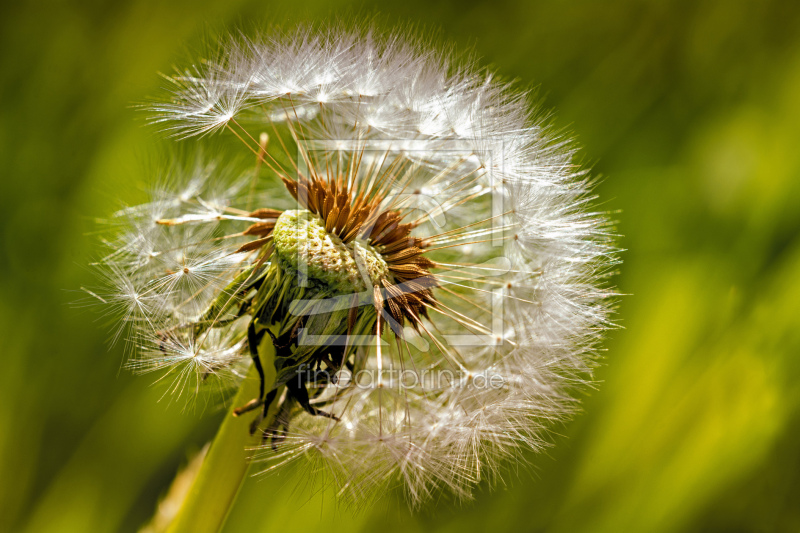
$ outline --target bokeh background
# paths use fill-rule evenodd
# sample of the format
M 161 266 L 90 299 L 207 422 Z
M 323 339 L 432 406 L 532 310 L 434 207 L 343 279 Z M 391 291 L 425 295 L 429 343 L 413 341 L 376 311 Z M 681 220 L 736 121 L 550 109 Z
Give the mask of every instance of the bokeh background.
M 555 123 L 574 131 L 596 173 L 605 177 L 598 189 L 605 210 L 617 211 L 624 263 L 616 282 L 624 294 L 617 320 L 626 328 L 612 333 L 598 388 L 585 398 L 585 412 L 558 431 L 557 446 L 494 491 L 482 490 L 473 504 L 436 503 L 413 515 L 391 496 L 375 508 L 356 513 L 338 507 L 330 494 L 294 490 L 293 473 L 248 481 L 225 529 L 229 532 L 300 531 L 553 532 L 800 531 L 800 3 L 794 1 L 496 0 L 491 2 L 406 0 L 385 5 L 328 0 L 319 2 L 101 0 L 3 3 L 0 21 L 0 532 L 134 532 L 146 524 L 177 471 L 213 434 L 222 412 L 188 412 L 161 401 L 150 380 L 120 371 L 121 347 L 107 348 L 108 330 L 90 313 L 69 305 L 93 278 L 85 266 L 96 252 L 92 220 L 116 208 L 115 195 L 134 202 L 144 160 L 162 141 L 129 105 L 159 91 L 158 71 L 166 71 L 211 30 L 225 26 L 374 17 L 380 26 L 412 21 L 462 48 L 470 47 L 504 76 L 540 84 L 544 105 L 556 109 Z

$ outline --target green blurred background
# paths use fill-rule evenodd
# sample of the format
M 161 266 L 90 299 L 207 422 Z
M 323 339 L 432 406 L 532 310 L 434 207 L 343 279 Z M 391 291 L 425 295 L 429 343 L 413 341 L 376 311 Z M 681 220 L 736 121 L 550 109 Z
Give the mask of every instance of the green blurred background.
M 0 96 L 0 532 L 132 532 L 145 525 L 179 467 L 212 436 L 222 413 L 182 413 L 180 407 L 161 402 L 149 379 L 120 371 L 121 347 L 107 348 L 108 331 L 93 314 L 70 306 L 79 287 L 93 282 L 85 266 L 95 254 L 92 219 L 116 208 L 116 197 L 135 202 L 144 161 L 161 141 L 129 104 L 158 92 L 157 71 L 166 71 L 212 29 L 229 25 L 331 20 L 334 16 L 420 23 L 463 49 L 470 46 L 505 77 L 541 84 L 545 106 L 556 109 L 556 124 L 575 131 L 585 158 L 604 179 L 598 190 L 605 209 L 617 211 L 625 260 L 616 282 L 624 294 L 618 319 L 626 329 L 612 332 L 599 386 L 584 402 L 585 412 L 558 431 L 557 446 L 495 491 L 482 490 L 473 504 L 438 503 L 414 515 L 394 498 L 356 514 L 337 507 L 331 495 L 295 490 L 292 472 L 248 482 L 225 530 L 229 532 L 304 531 L 579 531 L 800 531 L 800 93 L 800 1 L 556 1 L 430 2 L 411 0 L 384 5 L 333 1 L 304 2 L 100 0 L 92 2 L 28 2 L 2 6 Z

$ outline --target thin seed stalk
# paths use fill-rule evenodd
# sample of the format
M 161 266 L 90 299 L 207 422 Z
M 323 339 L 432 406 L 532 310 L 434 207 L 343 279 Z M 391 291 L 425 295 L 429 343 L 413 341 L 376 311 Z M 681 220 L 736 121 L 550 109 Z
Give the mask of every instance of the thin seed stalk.
M 253 364 L 246 378 L 242 383 L 227 413 L 177 514 L 167 530 L 168 533 L 217 533 L 221 530 L 243 484 L 251 464 L 253 448 L 261 444 L 260 431 L 251 436 L 249 428 L 254 416 L 233 417 L 233 410 L 259 396 L 259 376 Z M 265 375 L 267 391 L 274 381 L 274 366 L 275 348 L 267 335 L 258 349 Z M 275 415 L 272 408 L 262 424 L 268 424 Z

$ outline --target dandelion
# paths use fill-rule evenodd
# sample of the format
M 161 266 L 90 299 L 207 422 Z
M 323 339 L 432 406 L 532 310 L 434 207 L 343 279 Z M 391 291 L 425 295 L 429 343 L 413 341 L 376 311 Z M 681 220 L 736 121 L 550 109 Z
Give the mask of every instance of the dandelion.
M 151 106 L 154 121 L 174 136 L 190 140 L 213 134 L 228 135 L 255 157 L 257 172 L 235 179 L 219 165 L 222 156 L 169 175 L 170 182 L 186 184 L 179 193 L 156 192 L 151 203 L 116 212 L 118 235 L 109 241 L 112 251 L 99 263 L 107 280 L 115 280 L 112 304 L 120 308 L 134 352 L 129 366 L 138 371 L 160 371 L 174 394 L 195 395 L 211 378 L 234 387 L 243 382 L 249 364 L 259 388 L 231 413 L 246 418 L 259 450 L 255 457 L 264 473 L 294 462 L 327 475 L 343 497 L 359 502 L 398 482 L 414 506 L 443 491 L 468 499 L 477 483 L 497 480 L 505 461 L 519 459 L 521 450 L 546 448 L 548 429 L 575 411 L 574 392 L 588 382 L 603 330 L 609 327 L 608 273 L 615 260 L 606 218 L 591 210 L 590 180 L 573 161 L 574 147 L 532 110 L 526 95 L 470 64 L 463 66 L 398 35 L 311 29 L 254 40 L 231 38 L 217 55 L 168 77 L 170 99 Z M 277 183 L 266 196 L 255 194 L 260 179 Z

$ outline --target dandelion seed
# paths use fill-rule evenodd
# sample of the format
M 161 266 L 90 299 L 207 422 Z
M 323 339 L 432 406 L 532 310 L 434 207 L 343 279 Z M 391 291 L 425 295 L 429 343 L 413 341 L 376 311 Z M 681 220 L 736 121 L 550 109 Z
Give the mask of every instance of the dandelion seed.
M 265 473 L 294 461 L 328 473 L 343 497 L 359 501 L 400 480 L 412 505 L 443 490 L 467 499 L 478 482 L 498 479 L 502 464 L 527 448 L 539 450 L 547 446 L 547 428 L 570 415 L 577 405 L 570 393 L 588 381 L 602 331 L 608 327 L 610 291 L 604 283 L 615 256 L 606 218 L 590 210 L 592 198 L 586 174 L 572 163 L 573 148 L 532 113 L 525 95 L 472 66 L 453 66 L 446 59 L 398 36 L 380 37 L 370 33 L 309 30 L 265 39 L 229 41 L 222 54 L 169 78 L 171 100 L 153 106 L 154 121 L 181 138 L 218 133 L 236 137 L 256 158 L 258 167 L 282 184 L 284 192 L 258 198 L 248 176 L 232 185 L 219 165 L 198 166 L 190 174 L 187 189 L 176 194 L 158 193 L 151 203 L 116 213 L 121 231 L 102 263 L 118 288 L 103 300 L 122 308 L 121 322 L 134 324 L 131 341 L 138 349 L 128 366 L 139 372 L 162 371 L 172 393 L 194 395 L 211 376 L 235 385 L 250 358 L 260 371 L 260 355 L 266 345 L 274 351 L 275 382 L 262 381 L 261 395 L 235 413 L 254 411 L 254 428 L 263 434 Z

